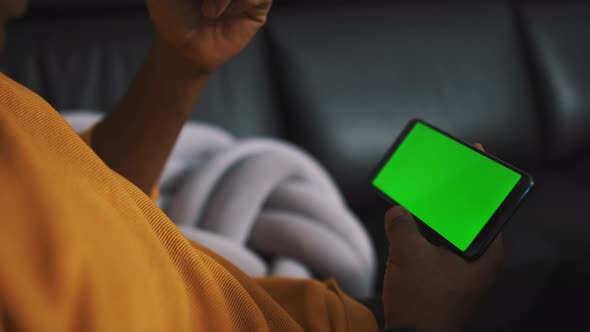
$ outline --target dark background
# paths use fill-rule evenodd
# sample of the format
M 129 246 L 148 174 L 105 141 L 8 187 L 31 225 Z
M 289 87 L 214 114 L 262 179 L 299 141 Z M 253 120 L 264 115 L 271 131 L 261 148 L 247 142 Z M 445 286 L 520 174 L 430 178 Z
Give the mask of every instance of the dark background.
M 590 2 L 578 1 L 293 1 L 277 0 L 268 24 L 243 53 L 217 72 L 195 110 L 193 119 L 219 125 L 239 136 L 270 136 L 289 140 L 316 156 L 336 178 L 348 201 L 374 238 L 381 263 L 385 260 L 386 248 L 382 219 L 387 206 L 369 189 L 369 173 L 410 118 L 420 117 L 470 142 L 482 142 L 488 151 L 532 173 L 537 188 L 505 229 L 507 260 L 496 289 L 486 301 L 479 318 L 471 325 L 473 331 L 575 331 L 590 326 L 587 319 L 589 286 L 590 222 L 587 211 L 590 195 Z M 36 91 L 60 110 L 79 109 L 111 111 L 139 67 L 149 47 L 153 31 L 142 0 L 76 1 L 33 0 L 29 15 L 11 26 L 3 63 L 5 73 Z

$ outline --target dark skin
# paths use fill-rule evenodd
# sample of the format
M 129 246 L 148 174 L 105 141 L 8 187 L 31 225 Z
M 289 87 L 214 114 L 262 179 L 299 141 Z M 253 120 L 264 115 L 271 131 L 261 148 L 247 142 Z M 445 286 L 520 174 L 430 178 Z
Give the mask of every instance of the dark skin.
M 385 273 L 383 298 L 384 302 L 385 324 L 387 328 L 408 328 L 425 332 L 451 332 L 462 331 L 464 326 L 480 303 L 482 297 L 493 285 L 503 262 L 503 247 L 501 238 L 497 238 L 483 256 L 475 262 L 468 262 L 459 256 L 446 249 L 434 246 L 422 237 L 411 214 L 401 207 L 396 207 L 388 211 L 385 224 L 390 244 L 389 256 Z
M 128 179 L 146 193 L 150 193 L 160 174 L 182 127 L 188 119 L 212 72 L 241 51 L 265 23 L 273 0 L 147 0 L 152 20 L 157 29 L 153 44 L 140 71 L 116 110 L 101 122 L 94 129 L 92 147 L 108 166 Z M 500 236 L 478 262 L 468 263 L 450 252 L 432 245 L 419 235 L 411 215 L 398 206 L 388 212 L 385 219 L 385 230 L 391 245 L 384 281 L 384 298 L 386 327 L 403 327 L 425 332 L 460 331 L 475 305 L 493 282 L 503 259 L 503 248 Z M 26 9 L 26 0 L 0 0 L 0 40 L 4 41 L 4 24 L 8 19 L 21 16 Z
M 99 156 L 113 169 L 127 178 L 145 192 L 149 194 L 156 183 L 181 129 L 190 115 L 212 72 L 242 50 L 265 23 L 272 4 L 272 0 L 207 0 L 203 1 L 183 0 L 147 0 L 148 7 L 157 31 L 152 47 L 141 70 L 117 109 L 95 128 L 92 146 Z
M 411 214 L 399 206 L 389 210 L 385 217 L 385 229 L 390 245 L 384 281 L 383 293 L 385 325 L 388 328 L 409 328 L 424 332 L 453 332 L 462 331 L 463 327 L 479 304 L 482 298 L 493 285 L 504 261 L 504 252 L 502 235 L 498 236 L 480 259 L 470 263 L 447 249 L 433 245 L 421 235 Z M 478 149 L 483 150 L 482 144 L 475 144 Z

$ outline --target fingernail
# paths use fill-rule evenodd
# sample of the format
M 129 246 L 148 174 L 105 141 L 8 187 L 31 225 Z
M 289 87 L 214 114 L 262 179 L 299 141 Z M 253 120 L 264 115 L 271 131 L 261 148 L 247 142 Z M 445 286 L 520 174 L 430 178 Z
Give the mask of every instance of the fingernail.
M 396 206 L 389 211 L 389 217 L 391 220 L 395 220 L 407 214 L 407 210 L 400 206 Z

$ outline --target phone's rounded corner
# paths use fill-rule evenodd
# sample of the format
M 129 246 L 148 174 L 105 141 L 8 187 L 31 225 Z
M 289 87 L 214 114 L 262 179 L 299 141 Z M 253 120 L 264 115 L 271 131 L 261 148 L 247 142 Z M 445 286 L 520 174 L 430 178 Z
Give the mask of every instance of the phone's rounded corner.
M 529 191 L 533 188 L 535 187 L 535 182 L 532 176 L 528 175 L 528 179 Z
M 411 119 L 408 124 L 414 124 L 419 122 L 421 123 L 425 123 L 425 122 L 422 118 L 418 117 L 415 117 Z
M 465 251 L 462 251 L 458 249 L 455 250 L 463 259 L 469 262 L 471 262 L 475 261 L 481 257 L 485 251 L 484 249 L 483 251 L 481 246 L 476 247 L 478 248 L 469 248 Z

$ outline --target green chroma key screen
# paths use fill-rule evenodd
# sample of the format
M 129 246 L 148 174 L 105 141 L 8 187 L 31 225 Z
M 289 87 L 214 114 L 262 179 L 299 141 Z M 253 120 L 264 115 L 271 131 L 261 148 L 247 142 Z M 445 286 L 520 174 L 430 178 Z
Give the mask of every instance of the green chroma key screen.
M 393 200 L 406 208 L 414 215 L 462 251 L 466 251 L 521 178 L 520 174 L 474 151 L 424 124 L 417 122 L 397 149 L 374 179 L 373 185 Z

